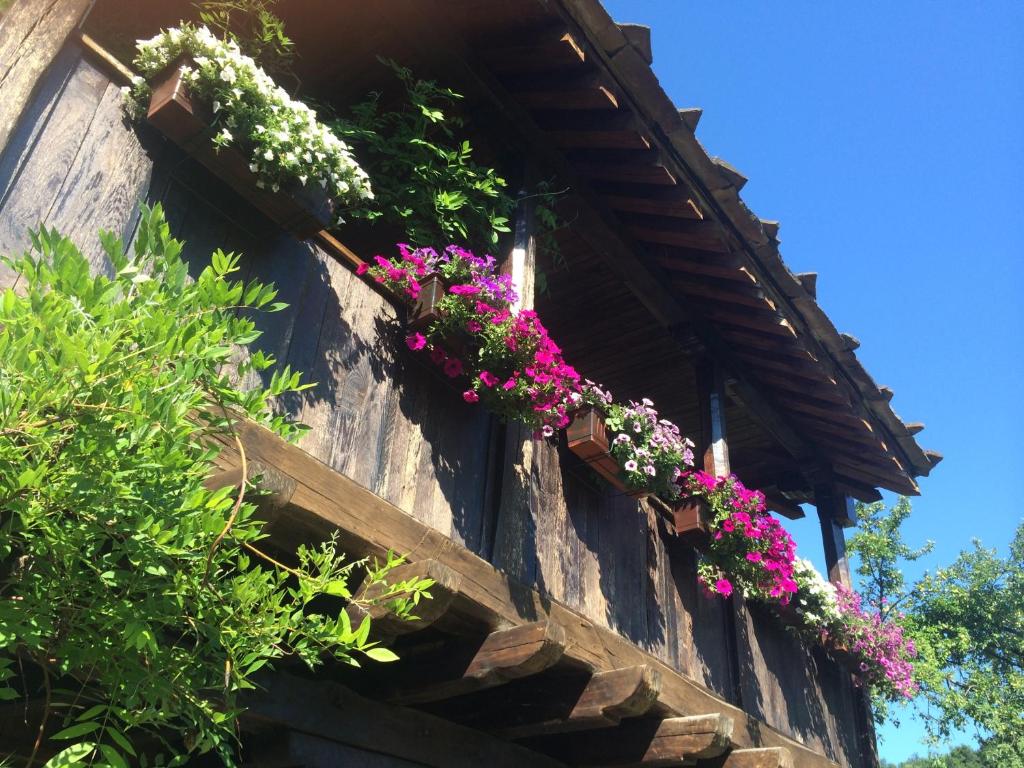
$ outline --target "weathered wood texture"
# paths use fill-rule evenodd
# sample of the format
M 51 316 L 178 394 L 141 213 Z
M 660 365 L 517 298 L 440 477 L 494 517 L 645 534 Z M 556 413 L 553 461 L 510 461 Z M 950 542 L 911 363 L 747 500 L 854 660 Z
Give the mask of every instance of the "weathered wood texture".
M 26 247 L 26 228 L 45 223 L 74 236 L 98 269 L 107 268 L 94 233 L 104 227 L 131 241 L 142 201 L 164 203 L 173 231 L 188 242 L 186 254 L 197 269 L 215 247 L 244 252 L 245 276 L 275 282 L 288 310 L 256 318 L 264 351 L 306 373 L 317 386 L 278 405 L 312 427 L 298 447 L 355 483 L 323 486 L 316 504 L 327 504 L 340 525 L 365 488 L 424 525 L 415 539 L 381 519 L 374 534 L 381 543 L 451 566 L 479 554 L 506 573 L 510 582 L 535 587 L 549 604 L 544 608 L 517 587 L 509 593 L 505 627 L 541 619 L 561 603 L 576 611 L 565 619 L 581 633 L 609 630 L 602 654 L 586 662 L 592 672 L 663 662 L 662 676 L 676 669 L 695 683 L 692 688 L 662 685 L 662 698 L 679 703 L 678 713 L 697 714 L 713 692 L 771 726 L 842 763 L 857 765 L 849 681 L 828 659 L 807 653 L 777 628 L 741 609 L 733 628 L 728 604 L 705 598 L 695 584 L 693 552 L 667 552 L 652 507 L 604 489 L 564 447 L 499 428 L 483 409 L 465 404 L 452 384 L 408 354 L 401 342 L 400 311 L 319 246 L 286 237 L 224 185 L 151 130 L 124 122 L 117 87 L 71 43 L 53 60 L 0 158 L 0 253 Z M 530 460 L 519 459 L 519 494 L 499 509 L 495 488 L 504 460 L 499 445 L 521 447 Z M 744 719 L 737 746 L 793 745 L 762 740 L 755 720 Z M 588 331 L 619 322 L 610 306 L 606 317 L 596 318 Z M 298 487 L 288 500 L 293 506 L 308 503 L 310 490 Z M 659 343 L 659 339 L 622 338 L 624 346 Z M 677 389 L 690 384 L 685 376 L 669 383 Z M 566 350 L 582 342 L 567 332 Z M 666 413 L 681 424 L 693 415 Z M 661 356 L 658 366 L 683 364 Z M 555 333 L 564 323 L 556 317 L 549 325 Z M 0 276 L 3 286 L 14 282 L 11 274 Z M 586 652 L 570 638 L 574 655 Z M 366 507 L 366 520 L 380 513 Z M 570 296 L 563 313 L 574 312 Z
M 79 22 L 90 4 L 89 0 L 16 0 L 0 18 L 0 151 L 5 147 L 39 83 L 39 79 L 60 51 L 67 37 Z

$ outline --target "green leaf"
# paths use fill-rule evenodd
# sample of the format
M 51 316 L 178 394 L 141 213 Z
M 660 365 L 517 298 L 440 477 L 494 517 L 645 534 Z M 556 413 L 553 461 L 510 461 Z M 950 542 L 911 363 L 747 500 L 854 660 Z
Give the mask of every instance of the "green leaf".
M 96 745 L 92 743 L 87 742 L 70 746 L 63 750 L 57 754 L 44 764 L 43 768 L 62 768 L 79 763 L 91 755 L 95 750 Z
M 51 738 L 55 740 L 66 740 L 76 738 L 95 731 L 100 728 L 100 724 L 96 722 L 85 722 L 73 725 L 60 731 L 52 736 Z
M 363 651 L 366 656 L 375 661 L 380 662 L 393 662 L 398 660 L 399 658 L 395 653 L 388 649 L 383 647 L 377 646 Z

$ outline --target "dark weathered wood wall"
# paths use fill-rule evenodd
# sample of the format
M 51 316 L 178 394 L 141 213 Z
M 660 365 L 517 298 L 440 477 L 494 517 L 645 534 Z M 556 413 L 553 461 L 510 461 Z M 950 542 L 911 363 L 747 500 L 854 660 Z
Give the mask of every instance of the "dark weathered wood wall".
M 28 244 L 26 229 L 44 223 L 76 238 L 97 269 L 107 269 L 94 232 L 103 227 L 131 241 L 141 201 L 163 202 L 175 233 L 188 241 L 187 257 L 200 266 L 215 247 L 244 252 L 247 274 L 275 283 L 289 309 L 257 319 L 265 333 L 261 346 L 318 384 L 280 406 L 313 428 L 300 445 L 314 456 L 527 583 L 613 629 L 761 719 L 848 765 L 858 765 L 854 693 L 848 676 L 824 656 L 808 651 L 765 616 L 699 594 L 692 555 L 669 557 L 647 506 L 598 487 L 574 458 L 552 443 L 527 439 L 525 472 L 501 477 L 502 448 L 510 438 L 482 409 L 464 404 L 454 388 L 405 354 L 395 308 L 335 259 L 311 243 L 300 243 L 281 233 L 223 185 L 148 128 L 129 125 L 122 116 L 119 88 L 70 43 L 48 70 L 0 158 L 0 253 L 20 250 Z M 3 271 L 0 287 L 14 283 L 14 275 Z M 524 502 L 499 504 L 498 493 Z

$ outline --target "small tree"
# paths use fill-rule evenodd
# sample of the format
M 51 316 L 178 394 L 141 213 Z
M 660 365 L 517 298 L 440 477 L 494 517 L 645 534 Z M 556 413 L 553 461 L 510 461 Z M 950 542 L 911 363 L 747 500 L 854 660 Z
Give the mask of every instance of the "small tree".
M 216 437 L 232 441 L 237 418 L 255 419 L 288 438 L 300 429 L 269 410 L 271 398 L 305 387 L 289 369 L 269 374 L 274 361 L 257 350 L 229 372 L 228 357 L 260 336 L 249 313 L 280 310 L 271 286 L 233 281 L 240 257 L 216 250 L 209 265 L 192 281 L 160 208 L 143 209 L 133 256 L 112 235 L 100 235 L 115 276 L 91 276 L 88 262 L 69 240 L 46 228 L 32 235 L 33 252 L 8 262 L 21 277 L 22 293 L 7 289 L 0 301 L 0 699 L 26 698 L 26 712 L 39 711 L 38 733 L 29 761 L 64 747 L 52 765 L 80 762 L 109 766 L 179 764 L 193 754 L 215 751 L 227 766 L 234 762 L 238 691 L 254 688 L 253 675 L 276 660 L 292 656 L 312 668 L 327 656 L 354 665 L 360 655 L 387 662 L 395 655 L 368 640 L 369 620 L 352 627 L 340 601 L 351 598 L 348 583 L 359 563 L 345 562 L 332 541 L 296 552 L 292 566 L 267 556 L 261 523 L 254 517 L 254 484 L 209 491 L 204 485 L 218 453 Z M 391 584 L 380 598 L 405 617 L 430 581 Z M 235 385 L 249 370 L 269 375 L 268 385 L 244 390 Z M 370 568 L 367 579 L 379 583 L 397 559 Z
M 915 708 L 934 741 L 948 740 L 954 731 L 973 726 L 978 734 L 981 747 L 976 756 L 982 765 L 1003 768 L 1024 768 L 1024 523 L 1018 528 L 1006 560 L 976 540 L 972 549 L 965 551 L 950 565 L 907 586 L 901 567 L 904 562 L 913 562 L 931 551 L 931 543 L 914 550 L 903 541 L 901 527 L 911 512 L 909 500 L 903 497 L 887 513 L 883 504 L 859 505 L 858 514 L 861 530 L 851 538 L 847 549 L 859 559 L 857 570 L 866 599 L 891 620 L 899 621 L 914 639 L 919 653 L 914 665 L 914 677 L 921 689 Z M 885 702 L 875 702 L 876 714 L 885 715 Z

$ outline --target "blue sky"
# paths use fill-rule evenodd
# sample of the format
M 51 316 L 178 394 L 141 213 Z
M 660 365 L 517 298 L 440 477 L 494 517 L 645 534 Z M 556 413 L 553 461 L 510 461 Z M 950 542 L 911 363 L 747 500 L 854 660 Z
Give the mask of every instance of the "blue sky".
M 861 339 L 858 356 L 879 383 L 895 389 L 894 408 L 904 419 L 928 424 L 918 441 L 946 455 L 931 477 L 924 478 L 905 534 L 910 541 L 935 540 L 935 553 L 908 574 L 951 561 L 975 536 L 1004 553 L 1023 512 L 1015 499 L 1024 461 L 1023 304 L 1019 288 L 1024 267 L 1024 191 L 1024 2 L 735 2 L 664 0 L 608 0 L 605 4 L 615 20 L 651 25 L 655 72 L 677 106 L 704 108 L 697 135 L 708 151 L 729 161 L 750 179 L 741 196 L 761 218 L 781 220 L 782 253 L 793 272 L 818 271 L 818 299 L 838 328 Z M 882 728 L 881 755 L 893 761 L 925 750 L 920 727 L 905 721 L 902 728 Z M 815 518 L 789 525 L 806 555 L 821 562 L 821 546 Z

